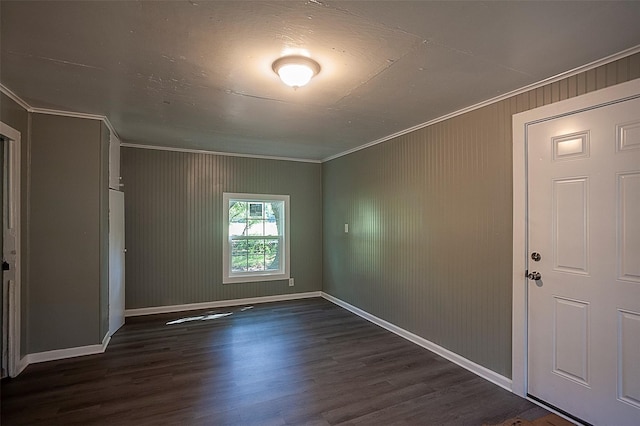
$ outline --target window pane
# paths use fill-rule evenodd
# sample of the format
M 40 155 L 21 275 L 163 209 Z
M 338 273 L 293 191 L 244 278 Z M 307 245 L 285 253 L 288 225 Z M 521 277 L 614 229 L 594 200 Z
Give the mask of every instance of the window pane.
M 264 271 L 264 240 L 247 240 L 248 245 L 247 268 L 248 271 Z
M 229 235 L 232 236 L 242 235 L 246 235 L 248 226 L 247 220 L 248 218 L 248 202 L 235 201 L 231 200 L 229 207 Z
M 247 231 L 247 235 L 256 236 L 263 236 L 264 234 L 264 219 L 260 218 L 261 219 L 254 219 L 250 218 L 248 222 Z
M 264 203 L 256 202 L 250 202 L 249 205 L 249 217 L 254 218 L 258 218 L 262 219 L 263 217 L 263 209 Z
M 235 240 L 231 242 L 231 254 L 232 272 L 244 272 L 248 270 L 248 256 L 249 252 L 248 247 L 248 240 Z
M 265 271 L 265 241 L 261 239 L 255 240 L 251 240 L 236 240 L 232 241 L 232 251 L 231 255 L 232 263 L 232 272 L 246 272 Z
M 278 236 L 283 234 L 283 226 L 284 206 L 284 201 L 274 201 L 272 202 L 265 203 L 265 227 L 263 235 L 268 236 Z
M 271 271 L 275 271 L 280 269 L 280 245 L 278 239 L 272 239 L 268 240 L 265 240 L 265 269 Z
M 231 242 L 232 248 L 231 254 L 232 266 L 232 272 L 276 271 L 280 269 L 280 239 L 255 239 L 243 240 L 234 240 Z

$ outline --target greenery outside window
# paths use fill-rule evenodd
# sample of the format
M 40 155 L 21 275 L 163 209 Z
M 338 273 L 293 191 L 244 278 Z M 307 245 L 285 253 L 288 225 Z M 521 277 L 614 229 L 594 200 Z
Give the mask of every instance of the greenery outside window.
M 224 233 L 225 243 L 223 253 L 223 283 L 252 282 L 259 281 L 284 280 L 290 277 L 289 256 L 289 195 L 282 195 L 223 193 L 224 217 Z

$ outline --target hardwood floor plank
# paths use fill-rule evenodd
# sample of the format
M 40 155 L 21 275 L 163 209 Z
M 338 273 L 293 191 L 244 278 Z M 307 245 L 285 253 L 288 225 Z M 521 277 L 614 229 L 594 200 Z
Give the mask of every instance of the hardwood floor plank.
M 132 318 L 113 336 L 107 351 L 103 354 L 31 365 L 17 379 L 2 380 L 2 401 L 0 417 L 3 425 L 285 425 L 471 424 L 497 423 L 519 415 L 543 415 L 547 412 L 422 348 L 411 343 L 323 299 L 318 298 L 265 304 Z M 219 319 L 188 321 L 172 325 L 168 322 L 214 313 L 232 313 Z

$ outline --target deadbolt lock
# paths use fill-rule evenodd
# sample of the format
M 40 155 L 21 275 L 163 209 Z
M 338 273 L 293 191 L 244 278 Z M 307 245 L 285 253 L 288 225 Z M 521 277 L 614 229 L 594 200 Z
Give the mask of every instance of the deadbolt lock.
M 531 259 L 537 262 L 541 260 L 541 255 L 537 252 L 533 252 L 531 255 Z

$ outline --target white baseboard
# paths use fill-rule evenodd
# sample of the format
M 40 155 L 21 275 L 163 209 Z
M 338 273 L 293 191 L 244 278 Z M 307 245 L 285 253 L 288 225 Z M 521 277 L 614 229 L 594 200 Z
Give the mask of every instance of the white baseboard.
M 126 317 L 193 310 L 262 303 L 318 297 L 322 297 L 343 308 L 411 342 L 431 351 L 481 377 L 511 392 L 512 380 L 469 360 L 434 343 L 352 305 L 324 292 L 317 291 L 315 292 L 297 293 L 241 299 L 233 299 L 221 301 L 143 308 L 125 310 Z M 63 359 L 80 356 L 104 353 L 112 337 L 107 332 L 101 344 L 91 345 L 29 354 L 20 360 L 18 367 L 18 374 L 29 364 Z
M 81 356 L 104 353 L 112 337 L 107 333 L 103 339 L 102 344 L 89 345 L 85 346 L 61 349 L 29 354 L 22 359 L 21 362 L 25 361 L 25 364 L 23 368 L 30 364 L 51 361 L 64 359 Z
M 322 297 L 343 308 L 389 331 L 439 355 L 444 358 L 491 382 L 511 392 L 512 382 L 510 379 L 471 361 L 430 341 L 379 318 L 365 311 L 322 291 Z
M 104 337 L 102 343 L 102 352 L 105 352 L 109 343 L 110 343 L 112 333 L 107 332 Z
M 251 298 L 226 300 L 222 301 L 156 307 L 125 310 L 125 316 L 134 316 L 202 309 L 250 304 L 254 304 L 270 302 L 319 297 L 323 296 L 319 290 L 315 292 L 297 293 Z M 28 354 L 19 361 L 17 374 L 19 374 L 30 364 L 64 359 L 81 356 L 104 353 L 111 339 L 111 335 L 108 332 L 104 337 L 101 344 L 90 345 Z
M 125 317 L 139 316 L 166 313 L 204 309 L 253 304 L 292 300 L 317 297 L 322 297 L 322 292 L 317 291 L 313 292 L 297 293 L 258 297 L 207 302 L 187 304 L 152 307 L 145 308 L 125 309 Z
M 28 355 L 22 358 L 17 362 L 16 369 L 17 370 L 14 377 L 17 377 L 28 365 L 29 364 L 27 359 Z

